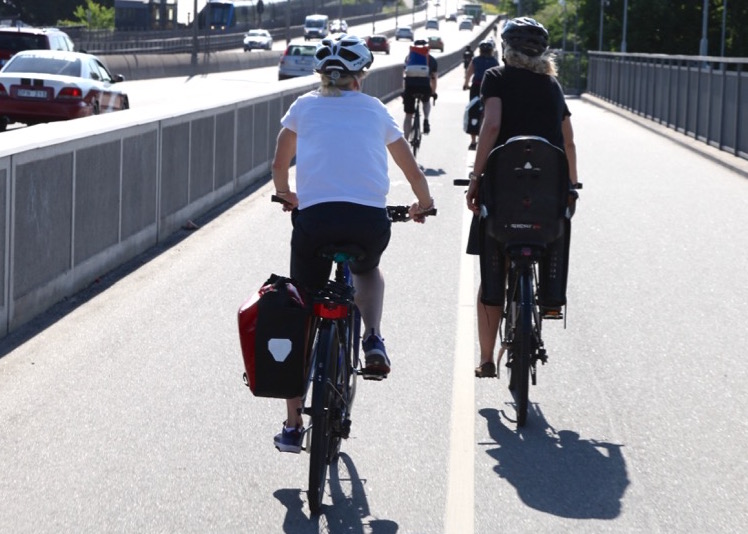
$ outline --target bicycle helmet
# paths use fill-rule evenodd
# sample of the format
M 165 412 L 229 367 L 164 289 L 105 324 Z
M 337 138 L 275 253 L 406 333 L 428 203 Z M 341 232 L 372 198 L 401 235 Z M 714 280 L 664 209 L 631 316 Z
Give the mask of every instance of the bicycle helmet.
M 314 70 L 319 73 L 337 77 L 344 75 L 359 73 L 364 69 L 370 67 L 373 61 L 373 56 L 363 39 L 355 36 L 343 34 L 336 38 L 326 38 L 321 41 L 315 52 L 315 63 Z
M 542 24 L 529 17 L 520 17 L 508 21 L 503 28 L 501 35 L 503 43 L 531 57 L 539 56 L 545 52 L 548 47 L 549 35 L 547 31 Z
M 488 53 L 489 53 L 493 52 L 495 45 L 493 40 L 491 39 L 486 39 L 479 44 L 479 48 L 481 52 Z

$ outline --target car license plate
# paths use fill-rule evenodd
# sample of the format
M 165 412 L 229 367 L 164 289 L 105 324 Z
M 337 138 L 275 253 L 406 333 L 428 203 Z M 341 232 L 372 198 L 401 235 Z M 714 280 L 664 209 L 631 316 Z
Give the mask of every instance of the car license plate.
M 47 97 L 47 94 L 46 90 L 37 90 L 18 88 L 17 94 L 19 97 L 43 99 Z

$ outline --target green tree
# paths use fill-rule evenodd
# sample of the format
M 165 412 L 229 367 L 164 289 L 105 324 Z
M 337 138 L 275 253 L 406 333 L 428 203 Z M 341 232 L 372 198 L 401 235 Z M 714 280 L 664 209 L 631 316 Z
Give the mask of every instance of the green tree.
M 73 18 L 76 8 L 82 4 L 84 0 L 0 0 L 0 4 L 5 3 L 4 8 L 6 12 L 9 10 L 20 15 L 21 20 L 29 24 L 40 26 L 52 26 L 57 24 L 60 20 Z M 105 7 L 113 8 L 114 4 L 114 0 L 99 0 L 99 4 Z M 15 9 L 10 8 L 7 4 L 13 4 Z
M 82 25 L 92 29 L 113 29 L 115 12 L 114 8 L 109 8 L 99 4 L 93 0 L 86 0 L 86 4 L 77 6 L 73 14 L 75 18 L 71 21 L 60 21 L 64 25 Z

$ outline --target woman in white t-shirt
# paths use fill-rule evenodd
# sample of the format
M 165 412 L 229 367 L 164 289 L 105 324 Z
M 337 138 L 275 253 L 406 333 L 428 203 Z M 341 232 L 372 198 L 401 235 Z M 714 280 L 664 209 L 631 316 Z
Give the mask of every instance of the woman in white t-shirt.
M 352 35 L 322 40 L 315 54 L 315 69 L 322 79 L 319 89 L 300 96 L 281 120 L 282 128 L 278 136 L 272 171 L 276 194 L 286 201 L 285 210 L 292 210 L 293 230 L 291 244 L 291 277 L 308 289 L 316 289 L 324 286 L 331 272 L 331 261 L 318 257 L 315 252 L 322 246 L 338 242 L 355 243 L 365 250 L 365 259 L 350 264 L 355 290 L 355 299 L 363 320 L 365 331 L 363 346 L 367 373 L 387 375 L 391 366 L 380 333 L 384 294 L 384 280 L 379 268 L 379 261 L 390 240 L 390 223 L 386 211 L 386 197 L 389 190 L 388 151 L 409 182 L 417 200 L 410 208 L 411 217 L 418 222 L 425 222 L 422 213 L 432 209 L 433 203 L 427 181 L 413 156 L 400 128 L 385 106 L 377 99 L 361 92 L 365 71 L 374 59 L 363 40 Z M 275 446 L 283 452 L 300 452 L 303 428 L 299 399 L 289 399 L 288 416 L 281 433 L 275 436 Z M 296 157 L 296 192 L 289 188 L 289 166 Z

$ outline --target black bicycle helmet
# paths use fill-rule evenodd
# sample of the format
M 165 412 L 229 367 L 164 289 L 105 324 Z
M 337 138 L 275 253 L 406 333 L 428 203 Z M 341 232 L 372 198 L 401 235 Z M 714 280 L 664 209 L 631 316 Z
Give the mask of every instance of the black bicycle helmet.
M 493 40 L 491 39 L 486 39 L 479 44 L 479 48 L 481 52 L 488 53 L 489 53 L 493 52 L 495 45 Z
M 336 38 L 326 38 L 321 41 L 315 52 L 315 63 L 314 70 L 319 73 L 330 75 L 335 72 L 339 75 L 360 73 L 363 69 L 370 67 L 373 61 L 373 56 L 363 39 L 355 36 L 344 34 Z
M 543 54 L 548 47 L 549 35 L 544 26 L 533 19 L 528 17 L 520 17 L 508 21 L 503 28 L 501 35 L 503 43 L 512 48 L 528 56 L 534 57 Z

